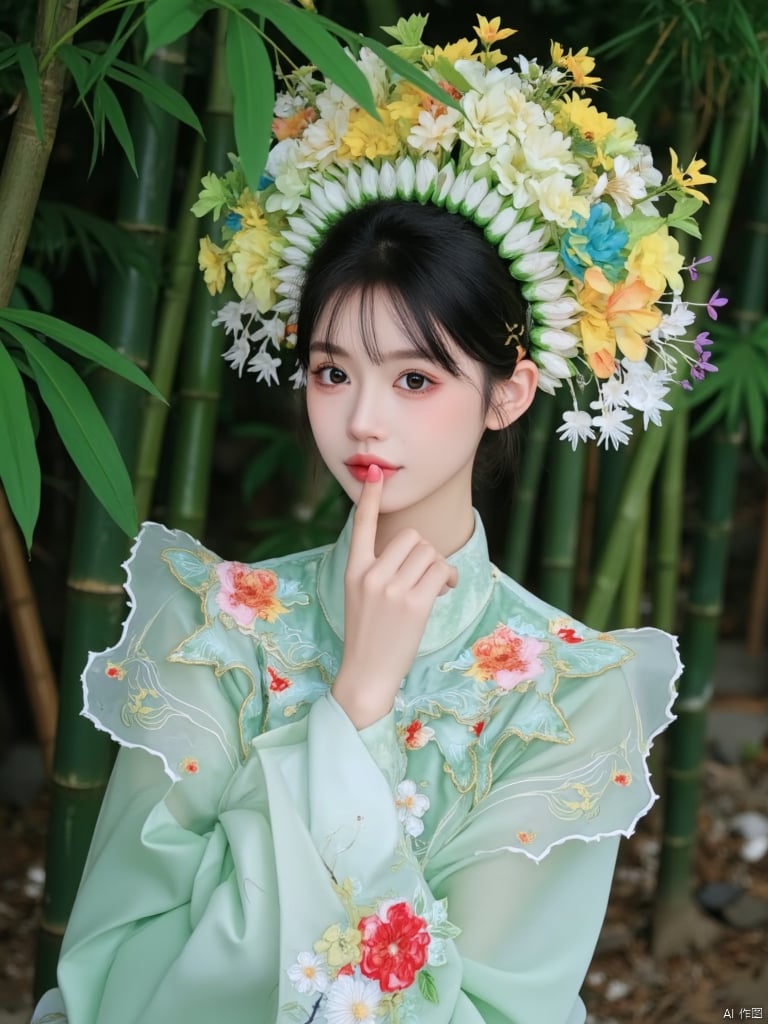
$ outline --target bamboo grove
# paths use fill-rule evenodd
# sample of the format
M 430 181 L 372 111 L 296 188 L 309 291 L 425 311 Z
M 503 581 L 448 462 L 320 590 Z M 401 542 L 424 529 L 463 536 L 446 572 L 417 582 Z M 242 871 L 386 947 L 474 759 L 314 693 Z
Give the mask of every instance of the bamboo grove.
M 222 337 L 210 324 L 210 299 L 195 268 L 200 224 L 190 213 L 203 168 L 222 172 L 235 145 L 251 180 L 257 180 L 266 154 L 274 91 L 273 65 L 286 61 L 285 38 L 370 110 L 371 91 L 342 48 L 358 45 L 357 30 L 318 15 L 309 3 L 109 0 L 80 9 L 77 0 L 39 0 L 32 36 L 0 39 L 0 83 L 19 92 L 0 175 L 0 243 L 6 262 L 0 285 L 0 503 L 0 579 L 11 618 L 42 745 L 53 749 L 52 708 L 60 707 L 51 771 L 52 805 L 38 988 L 50 986 L 62 937 L 113 758 L 112 743 L 80 718 L 80 673 L 88 652 L 114 643 L 125 611 L 121 568 L 138 520 L 157 512 L 165 522 L 204 537 L 210 525 L 212 462 L 223 437 L 253 446 L 244 482 L 246 502 L 261 494 L 269 550 L 305 546 L 331 538 L 344 510 L 338 492 L 293 438 L 300 416 L 291 401 L 257 397 L 244 406 L 222 390 Z M 651 624 L 679 632 L 684 663 L 675 724 L 656 768 L 663 780 L 663 837 L 655 916 L 656 947 L 665 948 L 672 921 L 688 910 L 707 714 L 725 583 L 739 460 L 744 450 L 762 452 L 768 394 L 768 322 L 765 318 L 768 182 L 756 173 L 766 125 L 762 113 L 768 17 L 757 0 L 632 1 L 610 16 L 595 1 L 581 6 L 579 33 L 612 33 L 600 55 L 617 77 L 612 102 L 636 118 L 641 131 L 663 121 L 659 142 L 688 158 L 703 153 L 719 182 L 702 222 L 701 251 L 711 256 L 694 285 L 693 301 L 704 306 L 728 264 L 732 288 L 731 316 L 711 329 L 723 352 L 720 371 L 690 398 L 678 390 L 675 415 L 619 453 L 585 448 L 576 456 L 553 436 L 555 403 L 537 403 L 527 425 L 517 475 L 478 500 L 503 507 L 501 566 L 554 604 L 571 607 L 596 629 Z M 125 152 L 115 215 L 123 253 L 101 279 L 95 333 L 53 315 L 45 278 L 29 255 L 45 205 L 45 177 L 64 101 L 92 122 L 94 175 L 105 140 Z M 36 436 L 43 406 L 82 479 L 73 521 L 61 663 L 50 667 L 23 549 L 31 547 L 42 487 Z M 684 498 L 693 449 L 704 452 L 689 574 L 681 577 Z M 743 182 L 754 183 L 753 229 L 736 247 L 729 234 Z M 302 470 L 293 490 L 279 476 L 288 457 Z M 368 42 L 385 56 L 375 34 L 379 7 L 371 4 Z M 190 53 L 194 50 L 198 79 L 190 89 Z M 388 20 L 410 12 L 388 3 Z

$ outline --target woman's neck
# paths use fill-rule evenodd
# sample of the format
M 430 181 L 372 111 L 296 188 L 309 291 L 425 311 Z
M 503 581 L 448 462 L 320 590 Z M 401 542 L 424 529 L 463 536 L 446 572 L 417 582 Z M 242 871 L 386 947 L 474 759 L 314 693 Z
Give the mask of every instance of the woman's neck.
M 405 528 L 414 529 L 439 552 L 445 557 L 449 557 L 467 543 L 474 531 L 474 515 L 471 499 L 464 502 L 442 502 L 437 506 L 428 500 L 398 512 L 379 514 L 375 551 L 378 556 L 394 537 Z

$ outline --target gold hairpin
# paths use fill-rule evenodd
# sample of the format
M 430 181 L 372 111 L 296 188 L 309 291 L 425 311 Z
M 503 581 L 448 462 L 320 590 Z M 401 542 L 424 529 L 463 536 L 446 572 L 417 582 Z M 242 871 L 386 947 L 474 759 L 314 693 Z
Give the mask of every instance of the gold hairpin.
M 524 329 L 522 324 L 515 323 L 511 324 L 504 322 L 508 333 L 504 343 L 505 347 L 510 345 L 513 341 L 517 345 L 519 345 L 521 341 Z

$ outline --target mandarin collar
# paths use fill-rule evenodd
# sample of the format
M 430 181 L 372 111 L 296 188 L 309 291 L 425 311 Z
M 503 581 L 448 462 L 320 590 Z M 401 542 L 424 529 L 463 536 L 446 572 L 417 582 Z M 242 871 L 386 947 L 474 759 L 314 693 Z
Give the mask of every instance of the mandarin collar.
M 452 642 L 476 620 L 488 604 L 494 585 L 493 568 L 489 560 L 485 531 L 477 511 L 473 509 L 474 519 L 474 530 L 468 541 L 446 560 L 458 570 L 458 586 L 437 598 L 418 649 L 419 656 L 432 653 Z M 318 571 L 318 599 L 325 616 L 334 632 L 342 640 L 344 633 L 344 577 L 349 551 L 354 513 L 353 508 L 337 541 L 323 555 Z

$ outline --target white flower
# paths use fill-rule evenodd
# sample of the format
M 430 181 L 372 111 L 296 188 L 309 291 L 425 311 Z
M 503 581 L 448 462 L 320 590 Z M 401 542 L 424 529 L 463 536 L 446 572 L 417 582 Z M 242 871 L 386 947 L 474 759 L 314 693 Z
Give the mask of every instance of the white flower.
M 252 317 L 258 315 L 259 311 L 255 304 L 249 298 L 239 301 L 230 301 L 220 308 L 212 322 L 213 326 L 223 325 L 227 334 L 232 333 L 237 339 L 245 328 L 242 321 L 245 316 Z
M 255 342 L 263 341 L 262 351 L 271 343 L 278 352 L 284 339 L 286 326 L 283 320 L 277 316 L 273 316 L 267 320 L 262 321 L 260 326 L 257 330 L 250 333 L 251 340 Z
M 574 196 L 572 179 L 559 171 L 542 178 L 531 178 L 524 184 L 528 195 L 528 203 L 537 200 L 544 220 L 556 222 L 562 228 L 567 227 L 575 214 L 585 218 L 589 217 L 589 203 L 586 197 Z
M 418 793 L 416 782 L 406 779 L 397 786 L 395 804 L 400 821 L 406 834 L 416 837 L 423 832 L 424 824 L 421 819 L 430 806 L 429 798 L 422 794 Z
M 575 452 L 579 442 L 594 439 L 594 432 L 592 428 L 592 419 L 588 412 L 575 409 L 571 411 L 566 411 L 563 415 L 563 424 L 555 431 L 560 435 L 560 439 L 569 442 Z
M 250 345 L 246 336 L 240 334 L 237 335 L 233 344 L 223 355 L 224 360 L 231 364 L 231 368 L 237 371 L 239 376 L 241 376 L 246 363 L 251 353 Z
M 389 74 L 387 65 L 373 51 L 366 47 L 361 47 L 357 62 L 358 66 L 368 80 L 373 95 L 375 106 L 382 106 L 388 99 L 389 82 L 388 78 Z
M 305 101 L 303 97 L 299 95 L 291 95 L 287 93 L 281 93 L 276 96 L 273 112 L 275 117 L 286 118 L 297 112 L 305 106 Z
M 317 992 L 323 992 L 327 989 L 329 982 L 325 961 L 317 954 L 309 952 L 303 952 L 298 955 L 297 962 L 289 967 L 287 971 L 288 976 L 294 988 L 301 994 L 313 994 Z
M 600 391 L 602 402 L 602 407 L 607 409 L 622 408 L 626 407 L 627 401 L 627 391 L 626 384 L 620 373 L 613 375 L 604 382 L 600 387 Z
M 671 405 L 663 400 L 669 392 L 670 374 L 663 370 L 655 371 L 644 361 L 634 362 L 624 358 L 622 364 L 626 372 L 625 380 L 628 402 L 631 407 L 643 412 L 644 429 L 648 428 L 649 422 L 660 426 L 662 412 L 671 411 Z
M 598 446 L 604 444 L 607 450 L 609 442 L 616 451 L 621 444 L 627 444 L 632 432 L 630 427 L 626 427 L 626 422 L 631 419 L 631 414 L 620 408 L 606 409 L 598 401 L 591 403 L 591 407 L 602 411 L 600 415 L 593 417 L 592 424 L 599 429 Z
M 290 375 L 289 380 L 293 385 L 293 389 L 298 389 L 307 385 L 307 376 L 305 368 L 298 364 L 294 372 L 294 373 Z
M 247 368 L 248 372 L 252 372 L 257 374 L 257 383 L 263 381 L 270 385 L 273 381 L 277 384 L 279 381 L 277 370 L 281 364 L 281 360 L 272 356 L 266 351 L 262 350 L 254 355 L 248 364 Z
M 436 116 L 428 110 L 421 111 L 417 124 L 413 125 L 407 139 L 407 144 L 420 153 L 430 152 L 435 153 L 440 147 L 447 152 L 451 149 L 457 137 L 456 123 L 460 117 L 460 113 L 453 108 L 448 108 L 445 112 Z
M 378 1011 L 382 998 L 382 992 L 377 983 L 364 978 L 359 975 L 343 975 L 336 978 L 328 990 L 325 1012 L 326 1024 L 379 1024 Z
M 650 338 L 656 342 L 685 335 L 687 329 L 696 319 L 695 313 L 690 309 L 688 303 L 682 300 L 679 296 L 675 295 L 669 312 L 663 316 L 659 324 L 650 334 Z
M 610 196 L 614 201 L 618 214 L 622 217 L 628 217 L 632 212 L 635 201 L 644 199 L 647 193 L 646 182 L 643 177 L 625 156 L 616 156 L 614 160 L 613 175 L 609 177 L 606 173 L 601 174 L 592 192 L 593 199 L 604 194 Z

